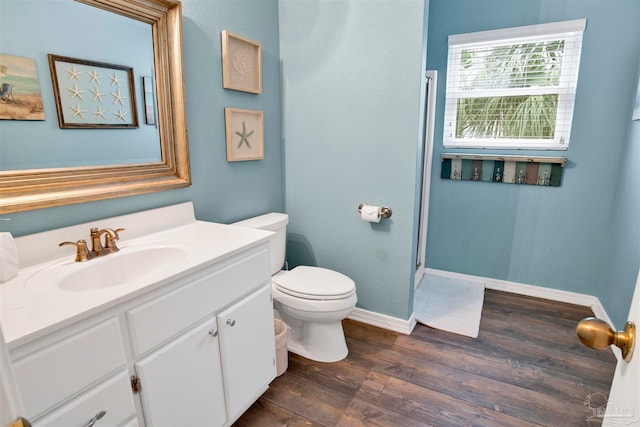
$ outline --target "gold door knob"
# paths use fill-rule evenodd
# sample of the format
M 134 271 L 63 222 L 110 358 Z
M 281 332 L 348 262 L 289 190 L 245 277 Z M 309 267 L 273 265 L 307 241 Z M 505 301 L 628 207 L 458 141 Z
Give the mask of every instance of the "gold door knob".
M 635 324 L 630 321 L 625 324 L 624 330 L 615 332 L 606 321 L 593 317 L 583 319 L 579 322 L 576 329 L 577 335 L 583 344 L 591 348 L 598 349 L 605 349 L 613 344 L 621 349 L 623 359 L 628 363 L 632 358 L 635 341 Z
M 14 423 L 10 424 L 10 426 L 8 427 L 31 427 L 31 424 L 27 419 L 20 417 Z

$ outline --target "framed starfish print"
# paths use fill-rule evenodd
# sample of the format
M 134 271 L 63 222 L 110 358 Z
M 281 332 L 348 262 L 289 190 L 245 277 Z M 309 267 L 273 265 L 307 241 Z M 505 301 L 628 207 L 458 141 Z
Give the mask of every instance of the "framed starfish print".
M 133 69 L 131 67 L 48 54 L 59 124 L 60 128 L 137 128 L 138 124 Z
M 264 159 L 263 115 L 262 111 L 251 110 L 232 108 L 225 108 L 226 141 L 227 151 L 227 161 L 232 162 L 236 161 L 257 160 Z

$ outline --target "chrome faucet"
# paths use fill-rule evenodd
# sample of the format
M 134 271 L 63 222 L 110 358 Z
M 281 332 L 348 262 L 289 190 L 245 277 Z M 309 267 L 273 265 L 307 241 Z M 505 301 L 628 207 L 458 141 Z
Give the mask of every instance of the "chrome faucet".
M 118 251 L 119 249 L 116 245 L 116 240 L 120 239 L 118 233 L 125 230 L 124 228 L 119 228 L 115 230 L 109 228 L 99 229 L 96 227 L 90 228 L 91 250 L 89 251 L 86 241 L 82 239 L 75 242 L 62 242 L 58 246 L 73 245 L 77 247 L 75 262 L 84 262 L 100 256 L 107 255 Z M 105 237 L 105 243 L 103 247 L 101 237 L 104 233 Z

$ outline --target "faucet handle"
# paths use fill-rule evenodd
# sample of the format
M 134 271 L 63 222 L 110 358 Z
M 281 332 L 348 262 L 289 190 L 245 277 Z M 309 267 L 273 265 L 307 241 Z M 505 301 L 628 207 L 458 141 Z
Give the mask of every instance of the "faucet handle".
M 90 229 L 90 235 L 92 243 L 92 247 L 91 252 L 95 254 L 102 252 L 103 248 L 103 247 L 100 240 L 100 235 L 101 235 L 100 231 L 97 227 L 93 227 L 91 228 Z
M 119 239 L 119 233 L 125 230 L 124 228 L 118 228 L 114 230 L 109 229 L 105 229 L 106 233 L 105 238 L 105 250 L 112 252 L 116 252 L 120 249 L 116 245 L 115 241 Z
M 76 242 L 71 242 L 69 241 L 60 243 L 59 245 L 60 247 L 68 245 L 73 245 L 77 247 L 75 262 L 81 262 L 88 261 L 91 257 L 85 240 L 79 240 Z

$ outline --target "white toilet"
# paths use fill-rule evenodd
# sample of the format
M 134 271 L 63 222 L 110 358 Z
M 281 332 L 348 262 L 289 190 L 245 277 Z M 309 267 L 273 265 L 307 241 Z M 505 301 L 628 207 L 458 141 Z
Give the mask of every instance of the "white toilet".
M 282 270 L 285 258 L 286 234 L 286 226 L 288 222 L 288 215 L 280 213 L 270 213 L 231 224 L 233 225 L 272 231 L 276 233 L 270 241 L 272 284 L 272 292 L 275 308 L 289 328 L 288 350 L 309 359 L 321 362 L 334 362 L 344 359 L 348 353 L 341 322 L 354 310 L 357 299 L 354 281 L 342 274 L 325 268 L 306 266 L 299 266 L 289 271 Z

